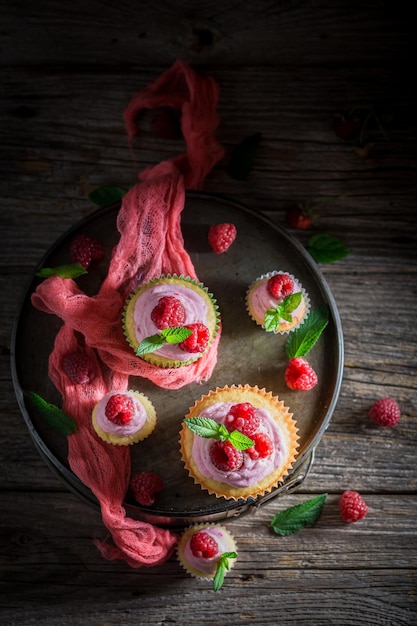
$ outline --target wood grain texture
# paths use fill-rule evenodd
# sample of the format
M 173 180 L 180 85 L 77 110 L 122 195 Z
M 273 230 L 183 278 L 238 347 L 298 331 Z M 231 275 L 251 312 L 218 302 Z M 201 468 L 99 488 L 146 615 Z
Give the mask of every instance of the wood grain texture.
M 18 0 L 0 5 L 1 85 L 0 140 L 0 417 L 2 428 L 0 451 L 0 623 L 8 626 L 147 625 L 180 624 L 184 626 L 247 624 L 410 626 L 417 623 L 416 461 L 417 371 L 417 339 L 414 313 L 417 293 L 417 176 L 414 74 L 416 47 L 411 10 L 388 1 L 352 3 L 345 0 L 250 2 L 245 0 L 133 2 L 70 2 Z M 323 203 L 310 231 L 289 231 L 305 246 L 312 233 L 326 231 L 342 238 L 351 253 L 344 260 L 319 266 L 335 297 L 342 323 L 345 343 L 344 376 L 339 400 L 328 428 L 317 448 L 314 465 L 299 491 L 274 500 L 257 511 L 227 523 L 239 546 L 239 559 L 218 595 L 202 582 L 188 577 L 174 559 L 156 568 L 134 570 L 117 561 L 104 561 L 92 541 L 106 536 L 99 512 L 77 499 L 49 469 L 34 446 L 16 402 L 10 368 L 11 332 L 17 309 L 36 265 L 59 236 L 95 208 L 86 196 L 99 185 L 133 186 L 141 169 L 184 151 L 183 142 L 155 138 L 146 114 L 131 153 L 123 124 L 123 111 L 133 94 L 164 72 L 179 57 L 217 80 L 220 86 L 218 138 L 225 147 L 225 156 L 206 179 L 203 191 L 224 195 L 262 212 L 285 228 L 285 210 L 302 200 Z M 386 138 L 375 132 L 369 156 L 360 158 L 353 146 L 334 136 L 333 115 L 359 103 L 374 104 L 384 121 Z M 272 534 L 267 524 L 275 512 L 322 492 L 329 495 L 318 523 L 284 539 Z M 256 132 L 263 134 L 249 180 L 235 181 L 226 171 L 231 152 L 236 143 Z M 346 487 L 361 491 L 371 511 L 359 524 L 342 524 L 337 506 L 339 495 Z M 399 424 L 391 430 L 372 424 L 367 413 L 376 397 L 395 396 L 403 410 Z

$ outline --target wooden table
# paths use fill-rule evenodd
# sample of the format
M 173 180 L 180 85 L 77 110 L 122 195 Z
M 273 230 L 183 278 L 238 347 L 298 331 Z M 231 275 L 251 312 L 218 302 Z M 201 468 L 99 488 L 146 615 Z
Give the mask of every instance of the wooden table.
M 416 156 L 415 39 L 410 12 L 392 2 L 304 2 L 143 2 L 20 2 L 1 6 L 2 92 L 1 117 L 1 400 L 1 625 L 194 624 L 353 624 L 406 626 L 417 623 L 416 322 Z M 221 88 L 218 137 L 227 155 L 205 180 L 204 191 L 222 194 L 264 213 L 285 228 L 285 210 L 301 200 L 321 203 L 318 219 L 308 231 L 289 230 L 304 246 L 313 232 L 327 231 L 343 240 L 351 253 L 344 259 L 320 266 L 336 300 L 345 333 L 345 368 L 340 397 L 329 427 L 318 446 L 314 465 L 301 488 L 252 514 L 227 522 L 239 545 L 239 560 L 216 595 L 208 584 L 188 577 L 173 559 L 155 568 L 133 569 L 119 561 L 105 561 L 91 540 L 104 534 L 100 513 L 73 495 L 49 469 L 36 450 L 17 405 L 10 372 L 11 331 L 19 301 L 40 258 L 64 231 L 93 210 L 87 193 L 101 185 L 133 186 L 139 170 L 177 153 L 181 143 L 158 138 L 144 131 L 133 163 L 121 114 L 134 93 L 164 72 L 177 59 L 183 59 L 216 80 Z M 384 122 L 385 136 L 373 131 L 370 152 L 365 156 L 333 132 L 334 115 L 359 104 L 373 105 Z M 318 523 L 284 539 L 271 534 L 266 524 L 278 510 L 325 492 L 329 495 Z M 229 176 L 227 166 L 232 148 L 245 137 L 259 132 L 262 137 L 249 178 L 241 182 Z M 360 491 L 370 508 L 367 516 L 355 525 L 341 522 L 337 499 L 346 488 Z M 402 409 L 401 421 L 393 428 L 378 427 L 367 416 L 373 401 L 384 396 L 394 396 Z

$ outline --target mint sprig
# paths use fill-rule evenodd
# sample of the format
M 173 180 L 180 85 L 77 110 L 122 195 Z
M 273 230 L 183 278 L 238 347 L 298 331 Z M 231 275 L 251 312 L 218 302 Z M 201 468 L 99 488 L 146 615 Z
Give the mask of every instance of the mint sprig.
M 268 309 L 265 314 L 264 321 L 265 330 L 268 332 L 275 332 L 279 325 L 281 319 L 292 323 L 292 317 L 291 313 L 299 306 L 302 298 L 302 292 L 300 291 L 285 297 L 275 308 Z
M 253 446 L 254 444 L 253 440 L 239 431 L 236 430 L 229 432 L 225 426 L 210 418 L 198 416 L 200 417 L 186 418 L 184 420 L 185 425 L 196 435 L 204 438 L 212 438 L 221 441 L 228 441 L 236 448 L 240 450 L 245 450 Z
M 309 238 L 306 249 L 316 262 L 329 263 L 339 260 L 345 257 L 349 254 L 349 250 L 341 240 L 335 236 L 327 233 L 318 233 Z
M 84 274 L 87 274 L 87 270 L 79 263 L 69 264 L 61 265 L 53 267 L 47 267 L 43 268 L 36 273 L 36 276 L 43 278 L 48 278 L 53 276 L 57 276 L 63 278 L 76 278 Z
M 213 588 L 216 593 L 219 590 L 223 584 L 226 572 L 230 569 L 230 559 L 234 559 L 237 558 L 237 553 L 233 551 L 229 552 L 226 552 L 221 555 L 217 564 L 216 571 L 213 581 Z
M 328 323 L 329 319 L 329 309 L 327 304 L 310 312 L 304 323 L 290 334 L 286 343 L 286 354 L 290 359 L 306 355 L 311 349 L 317 341 Z
M 59 433 L 66 436 L 74 433 L 77 429 L 77 425 L 73 418 L 68 415 L 55 405 L 47 402 L 40 396 L 34 392 L 30 392 L 30 397 L 37 413 L 42 417 L 49 426 Z
M 88 195 L 89 200 L 100 207 L 105 207 L 115 203 L 119 201 L 126 194 L 126 190 L 123 189 L 117 186 L 103 186 L 91 191 Z
M 303 528 L 316 522 L 320 516 L 328 494 L 322 494 L 297 505 L 288 508 L 280 512 L 273 517 L 269 524 L 270 528 L 277 534 L 281 536 L 286 536 L 297 532 Z
M 140 342 L 138 347 L 136 350 L 136 355 L 141 356 L 145 354 L 150 353 L 162 348 L 165 343 L 172 344 L 177 344 L 183 341 L 193 333 L 190 329 L 183 327 L 172 327 L 170 328 L 162 329 L 160 334 L 155 334 L 145 338 Z

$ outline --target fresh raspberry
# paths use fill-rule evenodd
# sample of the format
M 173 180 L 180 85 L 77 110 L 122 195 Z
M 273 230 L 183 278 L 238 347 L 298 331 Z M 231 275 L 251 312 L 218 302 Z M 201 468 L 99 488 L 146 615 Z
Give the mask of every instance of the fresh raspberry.
M 192 334 L 188 336 L 185 340 L 178 344 L 181 349 L 186 352 L 194 353 L 198 353 L 203 352 L 206 348 L 208 344 L 210 337 L 210 333 L 208 328 L 202 323 L 192 323 L 183 327 L 192 331 Z
M 277 274 L 270 277 L 267 283 L 267 288 L 269 292 L 279 303 L 286 297 L 293 293 L 294 285 L 294 280 L 290 275 L 286 274 Z
M 103 258 L 105 253 L 103 245 L 95 238 L 90 235 L 83 233 L 81 233 L 73 239 L 70 245 L 70 253 L 73 263 L 79 263 L 86 269 L 88 268 L 92 261 L 98 261 Z
M 252 459 L 265 458 L 271 455 L 273 451 L 273 444 L 268 434 L 263 432 L 252 434 L 251 438 L 255 444 L 250 448 L 246 449 L 246 451 Z
M 346 490 L 341 496 L 339 500 L 339 507 L 343 521 L 348 522 L 356 522 L 363 518 L 368 513 L 368 507 L 360 494 L 356 491 Z
M 130 485 L 135 500 L 140 504 L 144 506 L 149 506 L 153 504 L 155 500 L 155 494 L 163 490 L 164 485 L 160 476 L 154 472 L 148 471 L 144 471 L 138 473 L 131 478 Z
M 106 405 L 105 412 L 106 417 L 112 422 L 119 425 L 129 424 L 134 414 L 134 404 L 132 398 L 126 395 L 116 393 L 110 397 Z
M 219 224 L 213 225 L 209 228 L 208 236 L 208 240 L 209 244 L 213 251 L 219 254 L 227 251 L 230 246 L 236 238 L 237 230 L 234 224 L 228 223 Z
M 238 470 L 241 466 L 243 462 L 243 455 L 242 451 L 236 448 L 228 441 L 215 441 L 211 446 L 209 452 L 210 460 L 217 469 L 224 471 L 231 471 Z
M 401 412 L 398 404 L 392 397 L 386 397 L 375 402 L 369 412 L 371 419 L 380 425 L 388 427 L 394 426 L 400 420 Z
M 158 303 L 151 312 L 151 319 L 159 329 L 171 328 L 183 325 L 186 317 L 185 310 L 180 300 L 173 296 L 165 296 L 159 299 Z
M 219 552 L 219 548 L 217 543 L 213 537 L 205 531 L 201 530 L 191 537 L 190 544 L 190 548 L 193 555 L 198 558 L 210 559 L 216 556 Z
M 62 360 L 62 368 L 74 384 L 86 384 L 90 382 L 91 372 L 91 362 L 88 356 L 83 352 L 79 351 L 75 351 L 64 354 Z
M 225 425 L 229 431 L 238 430 L 249 437 L 259 428 L 260 423 L 260 419 L 253 406 L 248 402 L 236 404 L 230 407 L 230 409 L 225 419 Z
M 308 228 L 311 224 L 312 220 L 312 212 L 303 205 L 302 204 L 291 208 L 287 210 L 286 215 L 286 221 L 287 225 L 291 228 L 304 230 Z
M 297 357 L 290 360 L 285 372 L 285 381 L 288 387 L 293 390 L 311 390 L 318 382 L 318 378 L 316 373 L 307 360 L 302 357 Z

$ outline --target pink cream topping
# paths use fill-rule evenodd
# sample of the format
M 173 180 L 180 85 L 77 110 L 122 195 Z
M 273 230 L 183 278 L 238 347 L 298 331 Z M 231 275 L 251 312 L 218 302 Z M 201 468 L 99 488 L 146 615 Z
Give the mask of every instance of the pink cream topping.
M 137 396 L 130 393 L 122 392 L 111 392 L 105 395 L 98 403 L 95 408 L 95 418 L 98 425 L 104 432 L 121 437 L 129 436 L 137 432 L 143 427 L 147 420 L 147 414 L 145 409 Z M 105 414 L 106 405 L 110 397 L 116 394 L 124 393 L 130 396 L 134 405 L 134 414 L 131 419 L 127 424 L 120 425 L 109 420 Z
M 257 432 L 263 432 L 267 434 L 273 443 L 273 452 L 265 458 L 252 459 L 248 453 L 243 452 L 243 465 L 237 470 L 224 471 L 215 467 L 210 459 L 209 449 L 214 440 L 194 435 L 192 451 L 193 459 L 201 474 L 217 481 L 226 483 L 235 487 L 247 487 L 256 483 L 272 472 L 281 465 L 286 456 L 287 451 L 285 442 L 282 436 L 278 425 L 272 417 L 266 408 L 256 408 L 255 410 L 260 419 L 260 426 Z M 228 413 L 233 403 L 218 402 L 206 408 L 200 413 L 200 417 L 207 417 L 223 424 Z
M 161 298 L 165 296 L 174 296 L 181 302 L 185 310 L 185 320 L 184 325 L 199 322 L 205 323 L 207 318 L 208 309 L 206 301 L 195 290 L 176 284 L 163 283 L 165 284 L 158 284 L 147 289 L 138 297 L 135 304 L 134 313 L 135 334 L 139 343 L 144 339 L 152 335 L 161 333 L 151 318 L 151 314 Z M 164 344 L 164 346 L 156 351 L 155 354 L 174 360 L 181 361 L 188 361 L 190 358 L 194 360 L 197 354 L 184 351 L 175 344 Z
M 206 575 L 215 575 L 217 564 L 220 556 L 226 552 L 232 551 L 234 547 L 230 542 L 228 537 L 220 527 L 207 527 L 202 529 L 215 540 L 219 549 L 218 553 L 214 557 L 208 558 L 198 557 L 193 554 L 190 547 L 191 536 L 187 542 L 184 549 L 184 556 L 187 563 L 195 570 L 197 570 Z
M 277 305 L 277 300 L 272 296 L 267 287 L 269 276 L 267 276 L 252 289 L 249 297 L 250 299 L 251 313 L 258 319 L 260 323 L 263 323 L 267 309 L 274 309 Z M 302 299 L 298 307 L 291 312 L 294 324 L 298 324 L 301 320 L 305 309 L 305 304 Z M 294 278 L 294 286 L 293 293 L 297 293 L 303 291 L 301 286 Z M 282 320 L 280 324 L 281 329 L 289 326 L 288 322 Z

